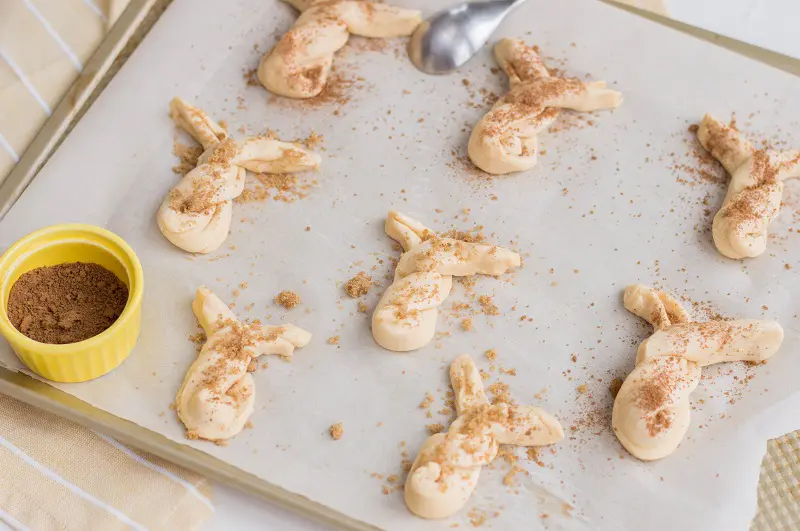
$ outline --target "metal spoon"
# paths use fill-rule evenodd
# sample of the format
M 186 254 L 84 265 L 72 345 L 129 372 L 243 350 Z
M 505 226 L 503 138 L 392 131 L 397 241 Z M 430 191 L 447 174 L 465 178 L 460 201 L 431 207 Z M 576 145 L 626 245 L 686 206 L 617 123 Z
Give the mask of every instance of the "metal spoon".
M 438 13 L 421 24 L 412 36 L 409 43 L 409 55 L 414 65 L 424 72 L 431 74 L 442 74 L 453 71 L 464 64 L 482 48 L 499 25 L 512 9 L 526 0 L 490 0 L 484 1 L 462 3 Z

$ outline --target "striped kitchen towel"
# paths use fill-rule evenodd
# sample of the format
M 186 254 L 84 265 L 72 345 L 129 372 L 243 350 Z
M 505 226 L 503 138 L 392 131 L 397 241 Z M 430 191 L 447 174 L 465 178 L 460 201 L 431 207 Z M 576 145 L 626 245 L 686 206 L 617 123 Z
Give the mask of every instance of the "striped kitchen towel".
M 82 72 L 86 63 L 130 0 L 0 0 L 0 184 L 6 177 L 69 88 Z
M 85 530 L 92 529 L 115 530 L 186 530 L 197 529 L 213 512 L 210 486 L 205 478 L 158 458 L 130 448 L 115 440 L 0 394 L 0 520 L 17 530 Z

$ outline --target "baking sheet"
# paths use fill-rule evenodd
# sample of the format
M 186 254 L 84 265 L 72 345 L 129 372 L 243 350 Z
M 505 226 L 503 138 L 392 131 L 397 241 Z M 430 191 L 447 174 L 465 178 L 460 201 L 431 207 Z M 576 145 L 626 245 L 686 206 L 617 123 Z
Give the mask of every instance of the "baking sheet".
M 796 182 L 787 185 L 787 207 L 773 225 L 769 253 L 743 264 L 722 259 L 712 246 L 704 208 L 717 209 L 725 190 L 674 168 L 686 151 L 687 126 L 708 110 L 726 119 L 736 109 L 741 128 L 796 143 L 798 79 L 589 0 L 527 5 L 497 35 L 525 37 L 570 74 L 607 80 L 627 98 L 619 110 L 590 117 L 595 125 L 567 116 L 560 131 L 540 137 L 547 153 L 534 171 L 486 182 L 465 170 L 461 160 L 470 127 L 487 108 L 479 89 L 500 93 L 505 85 L 487 51 L 458 75 L 430 78 L 414 71 L 396 44 L 375 52 L 357 44 L 337 61 L 345 75 L 362 78 L 347 104 L 312 107 L 274 102 L 258 87 L 247 87 L 242 72 L 255 66 L 258 57 L 295 18 L 289 7 L 273 2 L 237 1 L 208 13 L 198 3 L 178 0 L 0 225 L 0 248 L 39 226 L 78 220 L 106 226 L 126 239 L 141 256 L 147 283 L 141 340 L 133 356 L 118 371 L 92 383 L 59 387 L 90 403 L 363 521 L 389 529 L 437 529 L 484 520 L 496 528 L 672 529 L 745 528 L 755 510 L 755 484 L 767 439 L 798 427 L 794 374 L 798 370 L 795 292 L 799 252 L 793 249 Z M 635 281 L 659 284 L 730 316 L 777 318 L 787 331 L 783 350 L 764 367 L 724 366 L 695 393 L 694 427 L 675 456 L 647 465 L 627 456 L 606 426 L 611 404 L 608 383 L 632 368 L 636 346 L 649 332 L 621 307 L 621 288 Z M 157 205 L 177 179 L 170 171 L 173 130 L 165 108 L 175 93 L 191 99 L 236 130 L 243 126 L 253 134 L 270 127 L 286 138 L 323 134 L 324 162 L 309 197 L 292 203 L 237 205 L 229 246 L 210 257 L 189 258 L 166 242 L 153 222 Z M 457 354 L 470 353 L 489 371 L 483 350 L 497 349 L 498 363 L 517 375 L 493 373 L 519 402 L 540 404 L 561 418 L 569 438 L 541 456 L 543 468 L 521 457 L 531 476 L 518 475 L 519 487 L 502 485 L 509 466 L 499 462 L 484 474 L 469 507 L 452 520 L 425 523 L 406 512 L 400 491 L 384 494 L 388 476 L 401 473 L 404 448 L 412 459 L 427 434 L 424 425 L 448 420 L 438 413 L 447 388 L 446 366 Z M 461 332 L 457 318 L 441 319 L 439 329 L 453 335 L 413 354 L 393 354 L 377 348 L 353 301 L 342 299 L 341 284 L 362 268 L 377 267 L 376 277 L 390 273 L 391 242 L 381 229 L 389 208 L 399 208 L 436 228 L 482 224 L 492 241 L 518 249 L 526 257 L 523 269 L 505 280 L 479 279 L 475 292 L 494 295 L 502 315 L 474 318 L 475 332 Z M 253 426 L 224 447 L 184 441 L 182 428 L 168 407 L 195 352 L 186 337 L 196 330 L 189 304 L 196 285 L 206 283 L 228 302 L 235 302 L 239 315 L 296 323 L 316 336 L 289 364 L 270 358 L 268 369 L 255 373 L 258 403 Z M 283 288 L 298 291 L 305 303 L 287 314 L 270 301 Z M 431 420 L 417 407 L 429 391 L 436 397 Z M 346 430 L 341 441 L 331 442 L 326 429 L 341 420 Z M 5 343 L 0 348 L 3 364 L 19 367 Z M 431 11 L 444 3 L 406 2 Z M 449 301 L 465 300 L 458 289 Z M 339 348 L 325 341 L 339 335 Z

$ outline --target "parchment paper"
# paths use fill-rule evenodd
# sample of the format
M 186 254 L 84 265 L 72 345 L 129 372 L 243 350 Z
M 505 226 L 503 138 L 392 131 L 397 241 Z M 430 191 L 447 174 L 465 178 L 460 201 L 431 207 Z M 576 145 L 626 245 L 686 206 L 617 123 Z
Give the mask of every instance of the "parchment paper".
M 142 259 L 146 282 L 142 335 L 133 356 L 113 373 L 90 383 L 57 386 L 88 402 L 365 521 L 387 529 L 442 529 L 482 521 L 496 529 L 745 529 L 755 511 L 755 486 L 767 439 L 798 427 L 797 284 L 797 183 L 787 185 L 787 205 L 772 226 L 768 253 L 753 261 L 728 261 L 714 249 L 708 228 L 725 192 L 725 184 L 709 184 L 674 165 L 697 163 L 686 157 L 689 126 L 709 111 L 726 120 L 735 110 L 742 129 L 798 147 L 798 79 L 591 0 L 526 3 L 496 35 L 524 37 L 570 74 L 606 80 L 627 98 L 619 110 L 583 118 L 565 117 L 560 131 L 539 137 L 546 152 L 537 169 L 483 182 L 460 164 L 471 125 L 487 110 L 479 89 L 502 93 L 506 85 L 487 49 L 458 75 L 426 77 L 410 66 L 400 43 L 382 51 L 348 51 L 336 60 L 345 75 L 363 78 L 348 104 L 312 108 L 272 101 L 260 87 L 247 87 L 242 72 L 255 66 L 259 57 L 294 20 L 292 9 L 273 0 L 203 1 L 177 0 L 0 225 L 0 249 L 37 227 L 77 220 L 105 226 L 128 240 Z M 778 319 L 787 331 L 783 349 L 767 364 L 753 369 L 734 364 L 711 370 L 693 397 L 696 408 L 688 436 L 673 457 L 645 464 L 628 456 L 608 428 L 612 399 L 607 386 L 633 368 L 636 346 L 650 331 L 621 307 L 622 288 L 632 282 L 655 283 L 701 304 L 694 313 Z M 179 93 L 218 117 L 255 135 L 270 127 L 284 138 L 303 138 L 313 130 L 324 136 L 324 160 L 309 197 L 295 202 L 236 205 L 232 232 L 225 247 L 210 257 L 191 258 L 165 241 L 154 223 L 157 206 L 178 178 L 171 173 L 173 128 L 167 114 L 168 100 Z M 489 372 L 484 350 L 497 349 L 497 367 L 487 383 L 504 381 L 517 402 L 541 405 L 559 417 L 569 434 L 565 441 L 539 454 L 543 467 L 519 455 L 530 475 L 518 474 L 515 488 L 502 484 L 509 467 L 500 460 L 484 474 L 467 508 L 450 520 L 429 523 L 407 513 L 400 490 L 384 495 L 391 474 L 402 475 L 403 450 L 413 459 L 430 423 L 441 422 L 448 362 L 468 352 Z M 341 284 L 363 268 L 384 283 L 367 299 L 371 310 L 391 271 L 392 243 L 381 228 L 388 209 L 400 209 L 437 229 L 480 224 L 491 241 L 520 250 L 525 266 L 507 279 L 479 279 L 474 291 L 494 296 L 502 315 L 474 317 L 474 332 L 463 332 L 456 317 L 443 315 L 438 330 L 453 333 L 417 352 L 395 355 L 376 346 L 368 329 L 369 315 L 358 314 L 355 301 L 343 299 Z M 209 285 L 243 317 L 261 318 L 270 323 L 292 322 L 313 332 L 314 340 L 289 363 L 269 358 L 269 368 L 255 373 L 257 405 L 252 424 L 226 447 L 184 440 L 182 426 L 168 408 L 196 351 L 186 337 L 197 330 L 189 305 L 198 284 Z M 288 313 L 271 302 L 282 288 L 299 292 L 304 304 Z M 344 437 L 334 443 L 326 432 L 333 422 L 344 422 Z M 447 2 L 402 1 L 431 13 Z M 428 392 L 435 396 L 431 419 L 418 406 Z M 3 365 L 20 368 L 5 342 L 0 355 Z M 468 300 L 459 287 L 447 303 Z M 339 335 L 338 348 L 325 339 Z

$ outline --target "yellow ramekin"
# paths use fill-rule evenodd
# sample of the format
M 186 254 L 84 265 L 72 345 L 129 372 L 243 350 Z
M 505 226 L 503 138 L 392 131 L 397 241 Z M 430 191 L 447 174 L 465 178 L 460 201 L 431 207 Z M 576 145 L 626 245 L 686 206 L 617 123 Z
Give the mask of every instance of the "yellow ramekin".
M 112 371 L 126 359 L 133 349 L 139 335 L 143 292 L 143 271 L 139 260 L 131 247 L 117 235 L 105 229 L 85 224 L 63 224 L 47 227 L 32 233 L 15 242 L 0 258 L 0 332 L 10 344 L 20 360 L 37 375 L 58 382 L 81 382 L 93 379 Z M 31 339 L 19 332 L 11 323 L 7 314 L 8 297 L 12 286 L 21 275 L 33 269 L 69 262 L 85 262 L 98 264 L 113 272 L 128 287 L 129 296 L 126 306 L 117 320 L 104 332 L 80 342 L 68 344 L 44 344 Z

